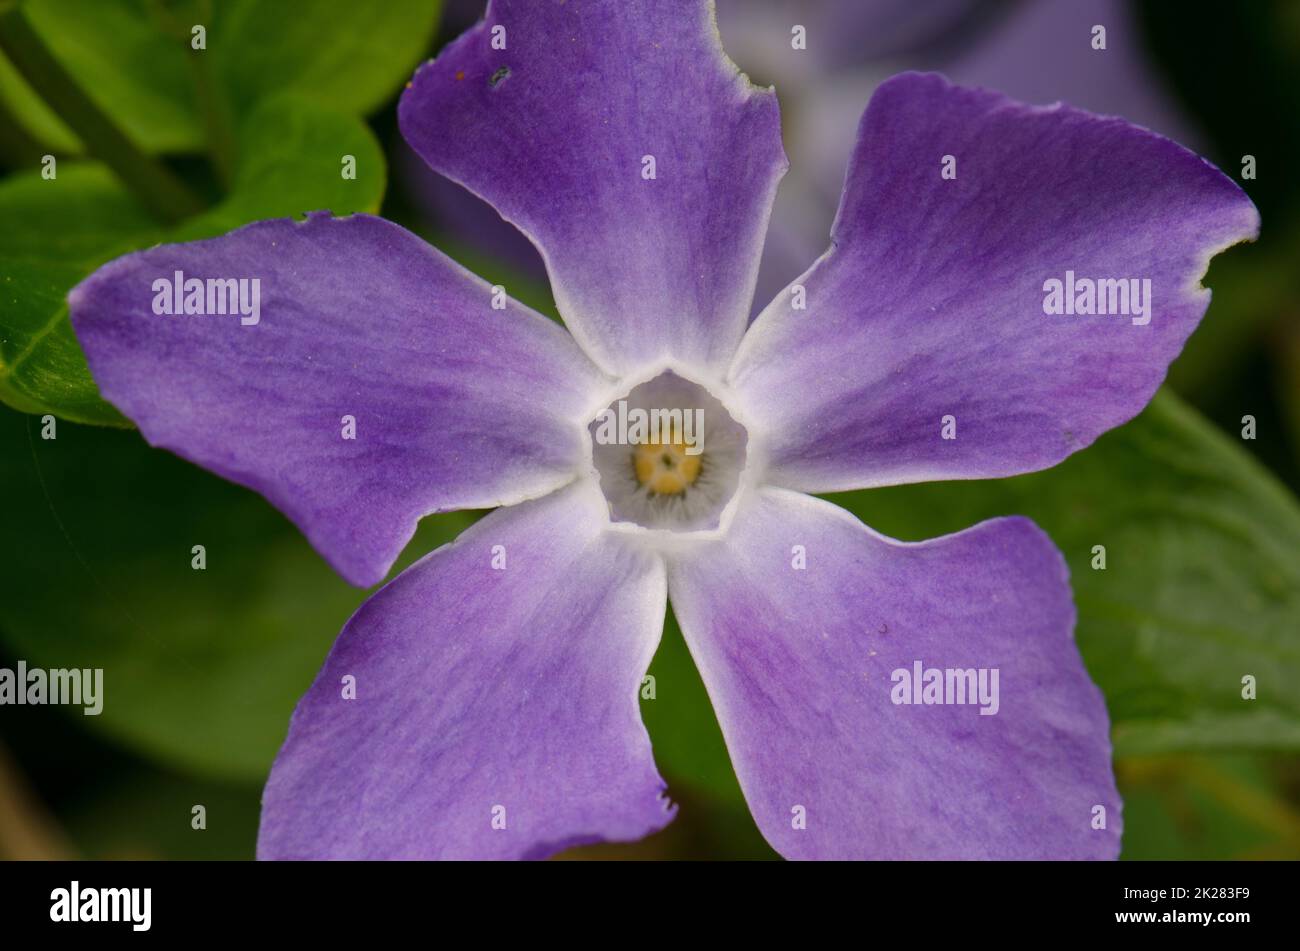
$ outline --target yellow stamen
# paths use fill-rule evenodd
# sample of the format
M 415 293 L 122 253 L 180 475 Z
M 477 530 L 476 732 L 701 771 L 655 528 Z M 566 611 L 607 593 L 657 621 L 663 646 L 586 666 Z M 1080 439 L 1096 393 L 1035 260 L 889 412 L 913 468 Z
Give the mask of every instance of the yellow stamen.
M 633 463 L 638 482 L 654 495 L 675 495 L 684 493 L 699 477 L 702 454 L 688 455 L 683 441 L 675 438 L 668 442 L 651 442 L 635 446 L 633 452 Z

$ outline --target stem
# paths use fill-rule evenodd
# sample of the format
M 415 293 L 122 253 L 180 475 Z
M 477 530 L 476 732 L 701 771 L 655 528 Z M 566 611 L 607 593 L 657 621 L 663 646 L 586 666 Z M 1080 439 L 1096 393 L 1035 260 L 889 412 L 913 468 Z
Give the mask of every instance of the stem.
M 46 150 L 25 129 L 5 102 L 0 102 L 0 158 L 15 168 L 39 163 Z
M 91 155 L 104 162 L 152 215 L 165 222 L 173 223 L 201 211 L 201 204 L 166 166 L 142 152 L 86 94 L 48 49 L 44 41 L 32 27 L 19 5 L 0 4 L 0 47 L 28 82 L 78 135 Z
M 206 51 L 193 49 L 190 45 L 190 29 L 174 15 L 161 0 L 147 0 L 154 20 L 160 30 L 187 49 L 187 60 L 190 70 L 196 101 L 202 116 L 211 162 L 223 187 L 228 191 L 233 183 L 235 161 L 235 140 L 230 106 L 212 71 L 210 59 Z M 202 0 L 198 10 L 198 22 L 212 23 L 212 10 L 210 0 Z
M 202 58 L 202 54 L 191 51 L 188 57 L 191 68 L 196 96 L 204 121 L 205 130 L 213 165 L 224 188 L 229 191 L 234 179 L 235 155 L 235 143 L 230 112 L 222 93 L 215 82 L 206 59 Z

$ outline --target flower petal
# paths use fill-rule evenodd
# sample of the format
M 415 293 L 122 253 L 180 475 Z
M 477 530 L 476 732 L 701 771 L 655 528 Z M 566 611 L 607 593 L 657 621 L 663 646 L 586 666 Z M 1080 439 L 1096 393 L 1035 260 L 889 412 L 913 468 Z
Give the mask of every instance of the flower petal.
M 492 0 L 483 21 L 419 70 L 399 103 L 400 126 L 407 140 L 433 168 L 484 198 L 533 240 L 546 261 L 559 311 L 591 357 L 611 372 L 626 372 L 662 357 L 724 370 L 746 326 L 761 247 L 777 181 L 786 168 L 775 94 L 752 87 L 722 52 L 709 3 L 674 0 L 604 0 L 563 3 L 528 0 Z
M 713 702 L 742 788 L 760 829 L 774 848 L 791 858 L 1113 858 L 1118 851 L 1121 816 L 1111 765 L 1107 717 L 1100 692 L 1089 679 L 1071 635 L 1075 617 L 1064 561 L 1046 536 L 1025 518 L 996 519 L 957 534 L 915 545 L 878 536 L 832 503 L 769 487 L 749 497 L 724 540 L 669 563 L 671 602 Z M 997 713 L 983 715 L 978 704 L 903 705 L 894 703 L 894 671 L 913 672 L 916 661 L 931 669 L 988 670 L 986 697 L 998 696 Z M 1106 829 L 1093 829 L 1095 806 L 1105 807 Z M 801 549 L 807 567 L 796 569 Z
M 103 395 L 138 425 L 147 440 L 262 494 L 293 520 L 325 558 L 350 582 L 366 586 L 381 580 L 425 513 L 508 504 L 546 493 L 572 479 L 584 460 L 584 414 L 603 379 L 560 326 L 513 302 L 494 310 L 491 288 L 402 228 L 369 215 L 335 219 L 323 213 L 304 221 L 262 221 L 216 239 L 158 247 L 118 259 L 94 273 L 69 294 L 73 325 Z M 194 279 L 258 279 L 261 316 L 254 325 L 232 315 L 157 315 L 152 308 L 155 279 L 173 280 L 176 271 Z M 345 438 L 346 416 L 355 419 L 355 438 Z
M 603 531 L 602 499 L 586 481 L 539 500 L 495 512 L 405 572 L 365 603 L 344 629 L 314 684 L 299 705 L 266 787 L 258 851 L 261 858 L 539 858 L 576 844 L 638 839 L 672 820 L 638 708 L 638 690 L 660 637 L 665 611 L 665 577 L 662 559 L 625 547 L 616 536 Z M 343 696 L 348 677 L 355 678 L 355 700 Z
M 762 313 L 745 339 L 731 371 L 732 384 L 769 431 L 772 480 L 788 487 L 820 492 L 929 480 L 1000 477 L 1049 467 L 1140 412 L 1208 306 L 1209 292 L 1198 284 L 1213 254 L 1258 232 L 1258 215 L 1247 197 L 1222 173 L 1176 144 L 1123 122 L 1064 107 L 1029 108 L 990 92 L 952 87 L 940 76 L 905 74 L 880 86 L 862 120 L 829 251 Z M 1140 316 L 1079 316 L 1045 313 L 1047 280 L 1066 282 L 1068 271 L 1081 278 L 1150 280 L 1149 323 Z M 806 290 L 806 310 L 794 309 L 798 284 Z M 945 156 L 954 158 L 956 178 L 944 178 Z

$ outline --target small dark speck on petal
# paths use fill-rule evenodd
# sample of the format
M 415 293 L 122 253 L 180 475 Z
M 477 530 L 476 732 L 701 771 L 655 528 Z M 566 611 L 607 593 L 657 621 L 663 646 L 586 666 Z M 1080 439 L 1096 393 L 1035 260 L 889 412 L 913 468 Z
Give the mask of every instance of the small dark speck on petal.
M 502 66 L 495 71 L 489 79 L 489 86 L 494 89 L 498 87 L 500 83 L 510 76 L 510 68 L 507 66 Z

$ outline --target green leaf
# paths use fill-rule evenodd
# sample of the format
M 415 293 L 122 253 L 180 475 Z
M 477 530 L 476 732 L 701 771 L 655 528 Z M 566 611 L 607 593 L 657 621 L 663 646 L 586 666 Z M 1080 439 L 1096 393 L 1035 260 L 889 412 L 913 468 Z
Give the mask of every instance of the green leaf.
M 367 125 L 358 118 L 296 97 L 282 97 L 263 103 L 250 114 L 240 128 L 241 149 L 231 193 L 221 204 L 179 227 L 168 239 L 178 241 L 218 235 L 253 221 L 279 217 L 300 216 L 310 211 L 329 210 L 338 215 L 378 211 L 386 186 L 386 165 L 382 149 Z M 343 156 L 355 158 L 355 179 L 343 177 Z
M 1089 671 L 1107 697 L 1117 754 L 1254 749 L 1300 750 L 1300 648 L 1295 623 L 1300 613 L 1300 512 L 1294 497 L 1237 445 L 1166 390 L 1140 417 L 1049 471 L 1005 480 L 908 486 L 831 496 L 874 528 L 899 538 L 919 539 L 959 530 L 985 518 L 1006 514 L 1028 514 L 1051 535 L 1069 561 L 1079 614 L 1077 638 Z M 1256 678 L 1257 700 L 1242 699 L 1242 677 Z M 1106 546 L 1106 569 L 1094 571 L 1092 548 Z
M 198 151 L 205 143 L 205 131 L 196 96 L 189 46 L 189 27 L 206 3 L 164 4 L 158 0 L 27 0 L 23 7 L 32 26 L 79 84 L 139 147 L 152 152 Z
M 150 152 L 195 152 L 225 143 L 211 141 L 232 114 L 234 125 L 268 99 L 291 94 L 346 113 L 367 114 L 383 104 L 409 77 L 430 44 L 441 8 L 441 0 L 404 0 L 396 3 L 364 4 L 349 0 L 296 0 L 292 3 L 248 0 L 28 0 L 24 7 L 32 26 L 78 83 L 139 147 Z M 35 139 L 65 152 L 79 147 L 74 135 L 33 96 L 30 86 L 0 62 L 0 96 Z M 205 28 L 205 49 L 192 49 L 193 27 Z
M 293 3 L 269 3 L 258 0 L 223 0 L 216 9 L 208 47 L 216 55 L 221 85 L 229 91 L 237 112 L 262 98 L 287 91 L 342 110 L 366 114 L 382 104 L 413 72 L 418 59 L 429 46 L 441 8 L 441 0 L 411 0 L 374 4 L 343 0 L 297 0 Z
M 181 241 L 217 235 L 256 220 L 327 208 L 338 214 L 378 210 L 387 178 L 383 153 L 362 120 L 306 102 L 282 98 L 256 108 L 241 128 L 243 147 L 231 195 L 219 205 L 168 233 L 158 228 L 101 166 L 89 163 L 61 162 L 56 179 L 46 181 L 36 172 L 11 177 L 0 184 L 0 280 L 0 400 L 26 412 L 49 412 L 73 421 L 107 425 L 129 425 L 118 412 L 100 398 L 67 318 L 66 293 L 99 265 L 125 253 L 164 241 Z M 343 179 L 341 157 L 356 156 L 356 179 Z
M 0 490 L 6 500 L 6 536 L 23 543 L 0 546 L 0 575 L 5 578 L 5 598 L 0 603 L 0 635 L 10 656 L 40 667 L 103 667 L 103 712 L 85 717 L 77 707 L 65 709 L 82 726 L 103 731 L 146 755 L 207 776 L 261 783 L 285 734 L 293 706 L 312 680 L 344 622 L 367 596 L 339 579 L 287 520 L 255 493 L 226 482 L 170 454 L 148 447 L 136 432 L 58 423 L 57 439 L 43 440 L 36 420 L 0 408 L 0 462 Z M 455 537 L 475 516 L 459 513 L 426 518 L 399 567 Z M 192 569 L 192 547 L 205 545 L 206 570 Z
M 101 166 L 89 164 L 62 163 L 54 180 L 43 180 L 37 171 L 11 177 L 0 185 L 0 305 L 0 400 L 26 412 L 51 412 L 76 421 L 114 425 L 126 425 L 119 413 L 101 400 L 67 318 L 66 293 L 101 263 L 126 252 L 156 242 L 161 231 Z

